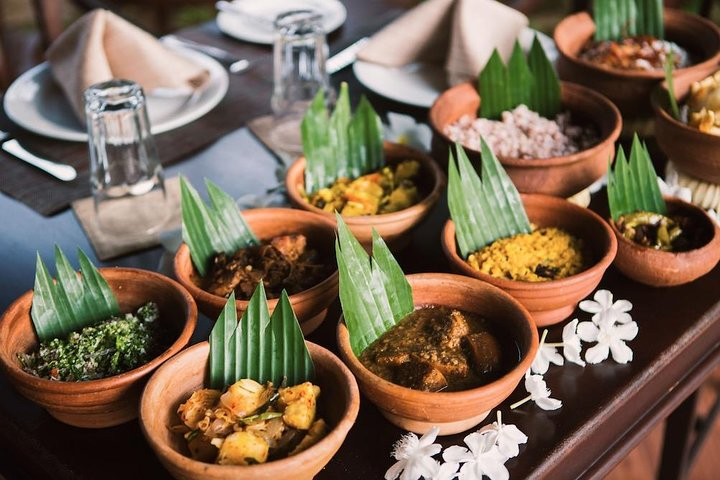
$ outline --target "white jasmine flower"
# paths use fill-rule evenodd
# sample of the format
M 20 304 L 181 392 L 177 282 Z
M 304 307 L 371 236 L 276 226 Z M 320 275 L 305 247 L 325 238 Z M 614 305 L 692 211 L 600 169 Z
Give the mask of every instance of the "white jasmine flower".
M 562 337 L 563 341 L 563 355 L 568 361 L 584 367 L 585 363 L 581 357 L 581 341 L 576 332 L 578 323 L 578 319 L 574 319 L 566 325 L 563 329 Z
M 591 194 L 597 193 L 599 191 L 607 184 L 607 174 L 606 174 L 589 186 L 588 189 Z
M 459 467 L 459 463 L 453 462 L 449 462 L 441 463 L 435 460 L 436 468 L 435 472 L 431 478 L 431 480 L 453 480 L 456 476 Z
M 666 180 L 664 180 L 658 176 L 657 179 L 658 185 L 661 193 L 666 196 L 676 197 L 689 203 L 692 201 L 692 192 L 689 188 L 680 186 L 679 183 L 679 179 L 677 171 L 673 169 L 668 169 L 666 172 Z
M 437 470 L 437 463 L 432 457 L 440 452 L 442 448 L 440 444 L 433 443 L 439 432 L 439 428 L 434 427 L 419 439 L 414 433 L 408 433 L 395 443 L 391 456 L 398 461 L 388 469 L 384 476 L 385 480 L 393 480 L 399 477 L 402 480 L 419 480 L 422 476 L 428 479 L 433 477 Z
M 386 140 L 393 142 L 408 145 L 426 151 L 430 150 L 432 135 L 430 128 L 426 125 L 415 121 L 411 116 L 391 112 L 387 114 L 389 124 L 384 127 L 384 136 Z
M 457 446 L 448 447 L 443 454 L 443 459 L 448 462 L 456 462 L 462 464 L 457 479 L 462 480 L 482 480 L 483 474 L 493 480 L 509 480 L 509 473 L 504 464 L 508 459 L 499 450 L 494 440 L 490 435 L 474 432 L 465 437 L 464 441 L 468 448 Z
M 531 371 L 541 375 L 546 373 L 549 367 L 550 363 L 560 366 L 564 364 L 563 356 L 559 354 L 556 348 L 558 346 L 554 344 L 546 344 L 545 341 L 548 331 L 546 329 L 542 335 L 538 350 L 535 358 L 531 366 Z
M 591 364 L 597 364 L 608 358 L 608 354 L 612 354 L 612 358 L 617 362 L 623 364 L 630 362 L 633 358 L 633 351 L 624 343 L 635 338 L 638 332 L 638 327 L 637 323 L 633 321 L 616 324 L 615 321 L 602 321 L 597 325 L 592 322 L 583 322 L 578 325 L 577 330 L 578 335 L 583 341 L 590 342 L 597 342 L 597 344 L 586 351 L 585 356 L 585 360 Z
M 499 452 L 508 458 L 516 457 L 519 453 L 519 445 L 527 443 L 528 437 L 514 425 L 507 424 L 503 424 L 501 412 L 497 410 L 497 421 L 480 429 L 479 433 L 486 435 L 497 445 Z
M 562 406 L 562 402 L 557 399 L 550 398 L 551 392 L 548 388 L 545 381 L 541 375 L 531 375 L 529 370 L 525 377 L 525 387 L 529 395 L 523 399 L 510 406 L 511 409 L 515 409 L 529 401 L 533 401 L 541 408 L 545 410 L 556 410 Z
M 711 219 L 719 226 L 720 226 L 720 212 L 717 212 L 713 209 L 709 209 L 707 212 Z
M 632 303 L 626 300 L 619 300 L 613 303 L 613 294 L 608 290 L 601 289 L 595 292 L 592 300 L 585 300 L 579 303 L 579 308 L 583 311 L 594 314 L 592 318 L 593 322 L 598 326 L 601 320 L 616 321 L 622 323 L 628 323 L 632 318 L 628 312 L 632 309 Z

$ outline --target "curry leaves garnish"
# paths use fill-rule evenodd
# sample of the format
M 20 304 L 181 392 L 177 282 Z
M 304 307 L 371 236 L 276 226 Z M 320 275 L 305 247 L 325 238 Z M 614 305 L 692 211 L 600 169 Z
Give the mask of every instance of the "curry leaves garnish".
M 345 322 L 348 328 L 352 351 L 358 356 L 378 338 L 414 309 L 411 287 L 398 263 L 389 250 L 383 239 L 373 230 L 372 256 L 369 256 L 359 242 L 352 234 L 340 215 L 336 213 L 338 229 L 335 247 L 340 280 L 340 298 Z
M 457 165 L 451 148 L 449 153 L 448 194 L 448 204 L 451 217 L 455 225 L 457 242 L 463 258 L 496 240 L 522 233 L 529 233 L 531 228 L 518 191 L 487 144 L 482 139 L 481 150 L 481 179 L 469 160 L 461 144 L 456 144 Z
M 593 0 L 593 18 L 596 28 L 594 37 L 596 41 L 612 41 L 634 36 L 642 36 L 647 35 L 660 39 L 664 38 L 664 28 L 663 5 L 662 0 Z
M 272 316 L 268 310 L 264 286 L 260 281 L 238 324 L 234 293 L 231 294 L 210 335 L 209 376 L 211 388 L 221 389 L 241 379 L 251 379 L 261 383 L 272 381 L 274 385 L 279 385 L 286 379 L 290 386 L 314 380 L 314 367 L 299 324 L 291 305 L 286 291 L 283 291 Z
M 225 252 L 231 254 L 241 248 L 259 244 L 258 240 L 247 224 L 234 200 L 210 180 L 205 180 L 210 202 L 209 206 L 204 203 L 199 194 L 185 178 L 180 177 L 182 218 L 182 231 L 183 241 L 188 245 L 193 263 L 198 272 L 202 277 L 206 274 L 209 263 L 216 254 Z
M 659 188 L 655 171 L 646 145 L 642 144 L 636 134 L 632 144 L 629 161 L 626 158 L 623 148 L 619 146 L 614 167 L 608 166 L 608 182 L 607 189 L 609 206 L 612 219 L 616 221 L 623 215 L 639 211 L 645 211 L 663 214 L 667 214 L 667 207 Z
M 31 313 L 31 317 L 40 342 L 66 336 L 70 333 L 118 314 L 120 310 L 115 294 L 82 250 L 78 249 L 81 276 L 75 271 L 59 246 L 55 246 L 55 262 L 58 280 L 54 281 L 38 252 L 36 263 L 36 271 Z

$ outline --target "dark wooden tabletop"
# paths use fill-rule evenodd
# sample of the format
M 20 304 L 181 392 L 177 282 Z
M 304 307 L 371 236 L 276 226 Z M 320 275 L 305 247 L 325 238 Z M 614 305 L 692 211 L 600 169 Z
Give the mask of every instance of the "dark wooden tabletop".
M 545 378 L 554 395 L 563 401 L 563 408 L 549 413 L 529 404 L 510 412 L 509 405 L 525 395 L 521 387 L 500 408 L 507 423 L 515 423 L 530 439 L 520 450 L 520 455 L 507 463 L 512 478 L 601 478 L 687 397 L 691 394 L 720 361 L 720 265 L 706 276 L 686 286 L 660 289 L 642 286 L 623 277 L 611 267 L 600 285 L 634 304 L 632 313 L 640 328 L 637 338 L 630 343 L 636 357 L 629 365 L 618 365 L 609 360 L 599 365 L 552 367 Z M 21 396 L 0 376 L 0 473 L 9 479 L 44 478 L 71 479 L 169 479 L 143 438 L 137 422 L 102 430 L 79 429 L 63 425 Z M 78 243 L 78 226 L 68 212 L 55 219 L 41 218 L 23 208 L 0 210 L 4 228 L 14 233 L 0 235 L 0 250 L 4 252 L 0 268 L 0 309 L 6 308 L 21 292 L 31 287 L 32 271 L 27 272 L 34 239 L 49 235 L 68 252 Z M 362 397 L 360 413 L 342 448 L 317 478 L 324 479 L 380 479 L 392 462 L 390 455 L 392 445 L 404 432 L 388 423 L 371 403 Z M 231 80 L 242 84 L 247 106 L 237 113 L 247 120 L 269 112 L 271 81 L 271 53 L 269 48 L 241 43 L 222 35 L 211 23 L 181 33 L 195 40 L 211 43 L 258 61 L 250 74 Z M 448 214 L 443 202 L 419 228 L 410 246 L 398 258 L 407 273 L 448 270 L 439 245 L 440 229 Z M 372 33 L 403 11 L 386 0 L 347 0 L 348 22 L 329 38 L 333 53 L 360 37 Z M 339 311 L 336 304 L 319 330 L 309 339 L 336 351 L 334 336 Z M 157 247 L 110 263 L 156 269 L 161 252 Z M 402 111 L 423 119 L 427 111 L 399 105 L 370 94 L 370 98 L 380 111 Z M 354 98 L 364 92 L 348 68 L 332 77 L 335 84 L 348 80 Z M 211 323 L 202 317 L 194 340 L 206 337 Z M 462 444 L 462 434 L 440 439 L 444 445 Z M 593 208 L 602 212 L 605 198 L 601 195 L 594 199 Z M 559 339 L 561 326 L 550 331 L 550 341 Z M 588 320 L 588 314 L 575 312 L 582 319 Z M 0 204 L 12 200 L 0 198 Z

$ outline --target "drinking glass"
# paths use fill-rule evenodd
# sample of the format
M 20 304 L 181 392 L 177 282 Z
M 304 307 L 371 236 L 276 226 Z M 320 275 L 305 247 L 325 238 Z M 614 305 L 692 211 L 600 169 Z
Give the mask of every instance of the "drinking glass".
M 159 161 L 147 114 L 145 98 L 142 88 L 134 82 L 123 80 L 113 80 L 90 86 L 84 93 L 88 135 L 89 139 L 90 177 L 98 224 L 103 232 L 110 235 L 129 237 L 141 236 L 158 231 L 168 219 L 170 215 L 164 181 L 163 171 Z
M 274 86 L 271 104 L 274 115 L 272 139 L 278 146 L 288 151 L 297 153 L 302 151 L 300 124 L 303 116 L 317 92 L 322 88 L 329 96 L 329 80 L 326 68 L 328 49 L 321 15 L 312 10 L 294 10 L 279 15 L 275 21 L 274 64 Z

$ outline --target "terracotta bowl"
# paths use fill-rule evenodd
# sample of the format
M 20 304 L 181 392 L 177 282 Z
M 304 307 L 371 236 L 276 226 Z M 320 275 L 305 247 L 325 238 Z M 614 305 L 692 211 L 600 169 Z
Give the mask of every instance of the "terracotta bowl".
M 171 426 L 181 424 L 176 412 L 179 405 L 189 398 L 192 393 L 206 385 L 206 379 L 209 344 L 204 342 L 187 349 L 158 370 L 148 383 L 143 394 L 140 407 L 140 424 L 146 439 L 163 465 L 175 479 L 190 480 L 223 480 L 231 478 L 237 480 L 268 480 L 287 479 L 310 480 L 326 465 L 338 450 L 355 421 L 359 410 L 359 395 L 357 383 L 351 373 L 336 356 L 321 346 L 307 342 L 316 370 L 316 383 L 321 389 L 319 412 L 332 428 L 328 435 L 315 445 L 294 456 L 262 464 L 247 466 L 230 466 L 205 463 L 190 458 L 184 438 L 179 434 L 169 430 Z
M 411 231 L 427 216 L 439 198 L 446 181 L 445 175 L 430 157 L 416 149 L 403 145 L 385 142 L 384 147 L 386 158 L 390 163 L 407 159 L 417 160 L 421 165 L 421 173 L 420 190 L 428 193 L 418 204 L 403 210 L 387 214 L 368 216 L 347 217 L 343 218 L 351 231 L 365 248 L 369 250 L 372 244 L 372 228 L 376 229 L 391 249 L 398 250 L 409 244 Z M 335 219 L 334 213 L 328 212 L 307 203 L 301 195 L 299 187 L 304 186 L 305 157 L 301 157 L 288 168 L 286 179 L 286 188 L 291 202 L 295 207 L 322 215 L 334 223 Z
M 644 284 L 656 287 L 676 286 L 690 282 L 704 275 L 712 270 L 720 259 L 720 230 L 702 209 L 679 199 L 667 197 L 666 202 L 670 214 L 682 213 L 696 219 L 699 225 L 707 231 L 707 242 L 699 248 L 685 252 L 674 253 L 660 251 L 638 245 L 622 236 L 612 221 L 608 219 L 618 243 L 617 257 L 614 265 L 627 277 Z
M 255 209 L 243 211 L 243 216 L 252 230 L 260 240 L 269 240 L 275 236 L 300 233 L 308 236 L 308 245 L 316 249 L 323 254 L 330 252 L 333 256 L 329 259 L 334 263 L 335 224 L 328 219 L 312 213 L 283 208 L 276 209 Z M 303 332 L 308 334 L 316 329 L 324 320 L 328 306 L 334 301 L 338 294 L 338 274 L 336 268 L 331 275 L 316 285 L 306 290 L 289 296 L 290 301 L 301 325 Z M 174 269 L 177 279 L 190 293 L 196 301 L 201 312 L 214 321 L 225 306 L 227 299 L 206 291 L 199 287 L 201 279 L 193 265 L 188 246 L 183 243 L 177 252 L 174 261 Z M 246 310 L 249 302 L 245 300 L 236 300 L 237 311 L 240 315 Z M 268 305 L 271 313 L 277 304 L 278 299 L 268 299 Z
M 555 28 L 554 37 L 560 56 L 558 63 L 558 71 L 562 79 L 585 85 L 591 89 L 608 97 L 619 109 L 625 117 L 639 117 L 652 115 L 650 97 L 653 90 L 664 78 L 664 71 L 630 71 L 607 68 L 579 58 L 579 54 L 594 34 L 595 30 L 594 22 L 588 13 L 584 12 L 565 17 Z M 699 16 L 673 9 L 665 9 L 665 30 L 667 39 L 676 43 L 690 52 L 698 62 L 686 68 L 678 69 L 675 73 L 676 79 L 685 75 L 704 78 L 715 71 L 720 60 L 720 30 L 714 23 Z
M 706 133 L 675 119 L 670 113 L 667 85 L 664 81 L 653 93 L 652 102 L 655 115 L 655 135 L 659 146 L 680 171 L 699 179 L 720 185 L 720 136 Z M 692 81 L 698 81 L 704 78 L 696 78 L 686 77 L 674 83 L 676 97 L 680 106 L 686 102 Z
M 121 424 L 137 417 L 140 394 L 151 373 L 160 365 L 182 349 L 189 341 L 197 323 L 197 308 L 190 294 L 178 283 L 162 275 L 148 271 L 128 268 L 104 268 L 99 270 L 115 293 L 122 312 L 132 312 L 150 300 L 159 304 L 160 321 L 172 344 L 161 354 L 145 365 L 125 373 L 103 379 L 79 382 L 64 382 L 42 379 L 24 372 L 16 356 L 18 352 L 30 353 L 38 344 L 30 314 L 32 299 L 32 291 L 26 292 L 7 309 L 0 320 L 0 366 L 11 383 L 22 395 L 46 409 L 48 413 L 63 423 L 82 428 L 104 428 Z
M 615 150 L 614 143 L 620 135 L 622 120 L 616 107 L 605 97 L 587 88 L 574 84 L 562 82 L 562 103 L 564 108 L 572 112 L 573 120 L 582 124 L 592 124 L 599 130 L 600 142 L 589 149 L 570 155 L 541 159 L 498 158 L 520 193 L 539 193 L 564 197 L 569 197 L 588 187 L 606 173 L 609 159 L 613 158 Z M 449 149 L 455 144 L 444 132 L 446 127 L 465 115 L 475 117 L 480 104 L 480 97 L 475 86 L 469 82 L 450 88 L 440 95 L 431 108 L 429 114 L 429 121 L 433 131 L 432 149 L 434 158 L 439 159 L 446 167 Z M 481 160 L 480 151 L 464 148 L 473 164 L 479 165 Z
M 530 222 L 540 227 L 556 227 L 561 228 L 582 239 L 592 255 L 592 266 L 578 274 L 563 279 L 541 282 L 528 282 L 496 278 L 472 268 L 459 254 L 456 244 L 454 222 L 449 219 L 444 228 L 441 237 L 442 248 L 450 263 L 452 269 L 465 275 L 477 278 L 500 288 L 514 297 L 529 310 L 537 326 L 541 327 L 559 323 L 570 316 L 579 302 L 593 292 L 601 280 L 606 269 L 610 266 L 617 252 L 617 242 L 610 228 L 602 218 L 590 210 L 556 197 L 523 194 L 522 199 Z
M 529 313 L 521 304 L 498 288 L 481 281 L 451 274 L 425 273 L 407 276 L 413 291 L 415 306 L 440 305 L 455 308 L 478 314 L 498 322 L 516 340 L 522 355 L 519 364 L 500 379 L 483 386 L 463 391 L 449 392 L 426 392 L 403 387 L 385 380 L 368 370 L 353 353 L 350 344 L 348 330 L 342 318 L 338 326 L 337 337 L 340 354 L 357 379 L 361 390 L 389 421 L 400 428 L 422 434 L 437 426 L 441 435 L 455 434 L 469 429 L 480 423 L 490 411 L 505 400 L 515 389 L 532 363 L 538 349 L 538 334 Z

